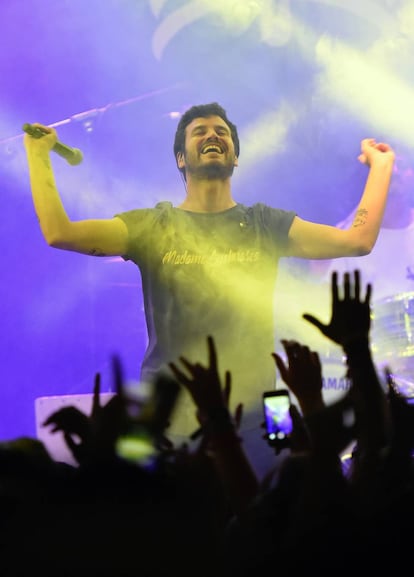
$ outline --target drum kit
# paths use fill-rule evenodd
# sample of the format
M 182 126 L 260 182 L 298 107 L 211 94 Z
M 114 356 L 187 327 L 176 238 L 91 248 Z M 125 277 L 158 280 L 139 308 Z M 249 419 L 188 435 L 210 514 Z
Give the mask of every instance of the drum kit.
M 414 389 L 414 292 L 407 292 L 384 298 L 375 303 L 372 308 L 371 343 L 373 356 L 378 368 L 389 367 L 392 373 L 398 375 L 406 382 L 411 382 Z

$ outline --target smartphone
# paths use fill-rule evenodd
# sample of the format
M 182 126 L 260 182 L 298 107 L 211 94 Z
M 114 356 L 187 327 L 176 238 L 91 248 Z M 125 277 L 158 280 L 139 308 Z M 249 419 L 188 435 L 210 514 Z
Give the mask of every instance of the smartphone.
M 273 445 L 289 446 L 290 437 L 293 427 L 290 412 L 290 407 L 291 403 L 289 390 L 265 391 L 262 396 L 266 433 L 268 442 Z
M 181 389 L 177 381 L 168 375 L 160 374 L 154 381 L 143 388 L 148 391 L 146 398 L 142 399 L 138 395 L 134 400 L 134 395 L 127 394 L 126 408 L 129 420 L 128 431 L 118 438 L 116 445 L 117 454 L 121 457 L 145 467 L 152 468 L 159 454 L 158 443 L 168 425 L 178 399 Z

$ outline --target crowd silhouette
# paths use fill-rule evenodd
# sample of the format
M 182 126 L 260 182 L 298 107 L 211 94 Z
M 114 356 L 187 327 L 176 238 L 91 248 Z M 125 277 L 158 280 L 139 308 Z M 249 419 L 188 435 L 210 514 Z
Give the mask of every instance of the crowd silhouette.
M 38 573 L 44 576 L 179 577 L 251 577 L 270 573 L 285 576 L 322 575 L 410 575 L 410 531 L 413 503 L 414 405 L 399 390 L 390 366 L 379 373 L 371 352 L 371 284 L 362 287 L 359 270 L 342 275 L 332 272 L 330 321 L 325 324 L 308 312 L 302 317 L 343 351 L 351 386 L 343 397 L 327 406 L 322 395 L 323 365 L 317 352 L 295 340 L 282 340 L 285 357 L 269 350 L 286 387 L 297 401 L 289 406 L 294 427 L 287 446 L 282 449 L 272 441 L 275 459 L 268 462 L 268 473 L 259 479 L 244 449 L 239 430 L 244 408 L 232 396 L 231 373 L 221 375 L 220 358 L 213 335 L 206 335 L 208 364 L 182 357 L 172 361 L 168 371 L 158 377 L 146 399 L 135 397 L 125 385 L 119 357 L 112 360 L 115 395 L 103 407 L 100 403 L 100 374 L 95 375 L 92 410 L 89 416 L 73 406 L 60 409 L 49 416 L 43 425 L 63 436 L 76 462 L 74 466 L 51 458 L 45 446 L 38 439 L 20 438 L 0 444 L 2 574 L 9 577 Z M 184 388 L 190 394 L 200 427 L 186 444 L 175 445 L 168 436 L 168 427 L 177 399 Z M 271 443 L 264 435 L 257 443 Z

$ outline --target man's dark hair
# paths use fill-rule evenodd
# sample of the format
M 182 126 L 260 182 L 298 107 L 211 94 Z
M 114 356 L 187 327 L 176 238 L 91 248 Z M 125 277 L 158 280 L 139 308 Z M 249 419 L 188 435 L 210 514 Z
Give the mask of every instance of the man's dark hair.
M 180 152 L 184 153 L 185 145 L 185 129 L 195 118 L 205 118 L 211 116 L 219 116 L 229 127 L 236 155 L 238 158 L 240 150 L 240 144 L 236 125 L 231 122 L 228 118 L 225 110 L 222 106 L 215 102 L 212 103 L 199 105 L 195 105 L 188 109 L 181 117 L 177 127 L 174 142 L 174 156 L 177 163 L 177 154 Z M 183 168 L 181 172 L 186 171 Z

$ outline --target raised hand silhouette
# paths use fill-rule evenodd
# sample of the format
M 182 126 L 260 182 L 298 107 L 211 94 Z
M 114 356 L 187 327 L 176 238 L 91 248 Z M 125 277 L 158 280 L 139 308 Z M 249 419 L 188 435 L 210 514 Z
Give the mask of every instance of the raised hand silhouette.
M 361 298 L 360 277 L 360 271 L 354 270 L 354 282 L 351 283 L 350 273 L 344 273 L 343 281 L 343 297 L 340 296 L 338 285 L 338 273 L 334 271 L 331 277 L 332 311 L 330 323 L 324 324 L 314 316 L 308 313 L 303 314 L 303 318 L 318 328 L 323 335 L 344 348 L 347 344 L 358 339 L 368 339 L 371 325 L 371 307 L 370 307 L 372 288 L 370 284 L 367 284 L 365 296 Z

